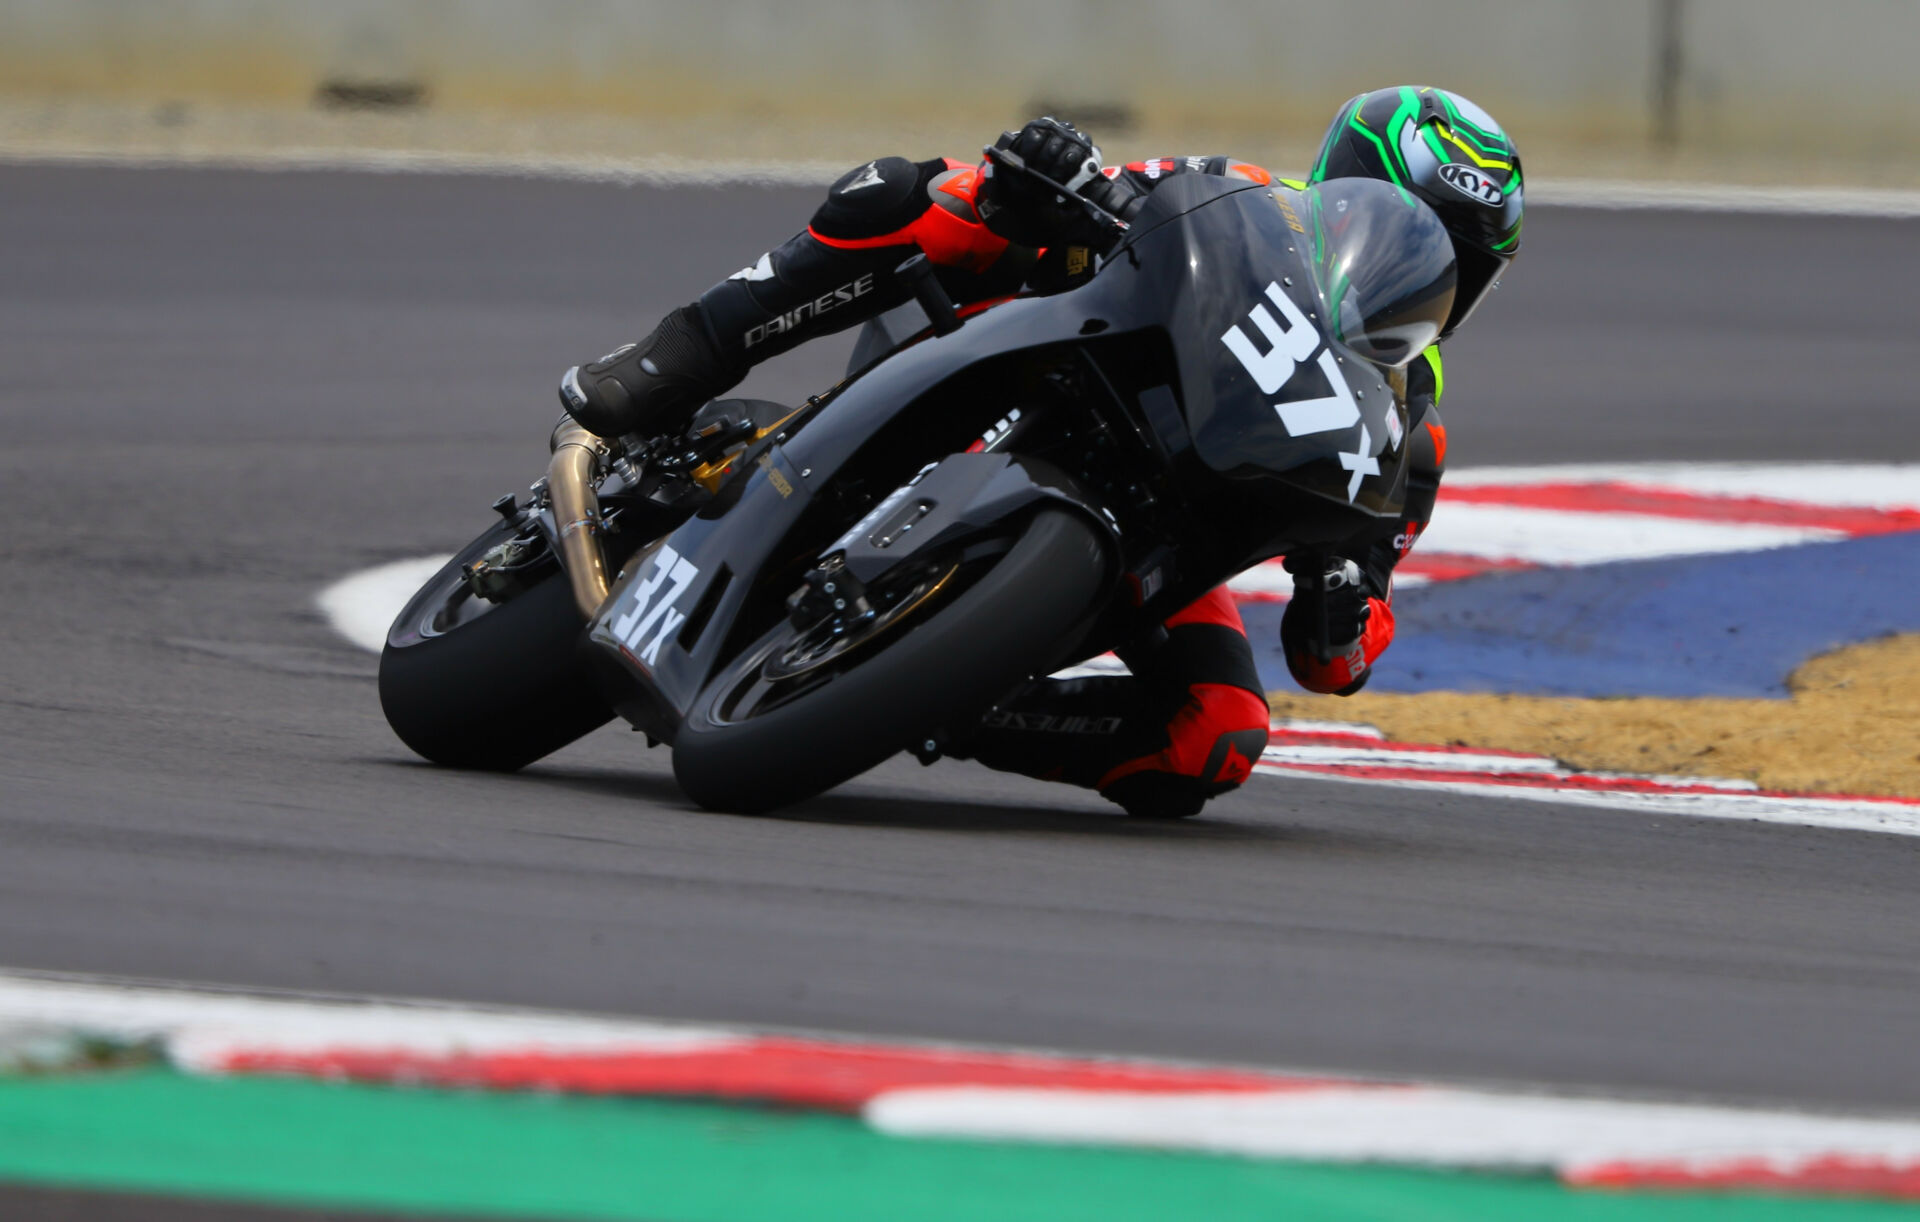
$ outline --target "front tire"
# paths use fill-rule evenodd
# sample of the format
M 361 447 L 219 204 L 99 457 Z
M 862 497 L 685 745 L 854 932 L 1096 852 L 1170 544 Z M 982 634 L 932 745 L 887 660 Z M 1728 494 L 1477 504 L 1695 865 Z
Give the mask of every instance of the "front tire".
M 976 717 L 1033 671 L 1050 664 L 1107 588 L 1106 546 L 1093 526 L 1072 511 L 1042 507 L 1008 551 L 950 599 L 934 601 L 913 620 L 848 657 L 849 664 L 797 695 L 742 713 L 742 692 L 765 689 L 769 669 L 796 632 L 784 621 L 722 669 L 696 699 L 675 740 L 674 769 L 680 786 L 695 802 L 710 809 L 752 814 L 803 800 L 854 777 L 947 724 Z
M 514 534 L 502 524 L 482 536 L 447 564 L 417 593 L 392 627 L 379 669 L 379 695 L 389 725 L 408 747 L 431 762 L 454 767 L 493 771 L 516 771 L 607 723 L 613 716 L 592 684 L 580 647 L 584 627 L 563 571 L 554 563 L 540 581 L 498 605 L 477 599 L 467 590 L 461 566 Z

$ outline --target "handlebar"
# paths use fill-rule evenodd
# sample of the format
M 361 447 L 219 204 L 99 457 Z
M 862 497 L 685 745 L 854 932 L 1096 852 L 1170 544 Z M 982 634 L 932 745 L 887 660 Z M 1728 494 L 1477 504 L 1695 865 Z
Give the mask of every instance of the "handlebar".
M 895 274 L 909 289 L 924 311 L 935 334 L 943 336 L 957 330 L 961 325 L 954 303 L 936 278 L 932 264 L 924 253 L 917 253 L 896 267 Z

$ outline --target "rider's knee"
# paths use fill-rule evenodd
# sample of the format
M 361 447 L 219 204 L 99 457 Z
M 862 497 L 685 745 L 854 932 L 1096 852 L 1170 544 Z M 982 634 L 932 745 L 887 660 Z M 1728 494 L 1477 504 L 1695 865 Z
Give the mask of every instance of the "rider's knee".
M 921 188 L 923 166 L 901 157 L 887 157 L 871 161 L 846 173 L 830 187 L 826 199 L 813 216 L 810 227 L 817 235 L 828 239 L 861 240 L 883 237 L 906 228 L 927 211 L 931 201 Z
M 1166 728 L 1168 744 L 1162 751 L 1118 765 L 1101 778 L 1098 787 L 1103 793 L 1131 809 L 1127 795 L 1144 787 L 1135 777 L 1150 775 L 1179 779 L 1188 783 L 1179 785 L 1156 783 L 1145 788 L 1152 792 L 1202 793 L 1211 797 L 1244 784 L 1268 744 L 1271 712 L 1264 698 L 1245 688 L 1222 684 L 1194 684 L 1189 691 L 1189 698 Z
M 1209 784 L 1236 787 L 1246 781 L 1267 745 L 1270 737 L 1271 709 L 1264 698 L 1239 686 L 1215 685 L 1194 685 L 1191 699 L 1168 729 L 1175 749 L 1185 761 L 1199 761 L 1194 775 Z

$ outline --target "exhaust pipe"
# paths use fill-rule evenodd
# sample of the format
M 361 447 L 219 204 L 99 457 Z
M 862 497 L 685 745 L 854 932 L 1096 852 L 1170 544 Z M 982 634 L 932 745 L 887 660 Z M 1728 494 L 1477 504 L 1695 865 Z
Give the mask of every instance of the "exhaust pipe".
M 551 455 L 547 476 L 562 564 L 569 580 L 574 600 L 584 618 L 591 620 L 608 596 L 610 587 L 604 554 L 598 539 L 602 529 L 598 501 L 593 480 L 595 468 L 606 447 L 604 441 L 567 416 L 555 428 L 550 441 Z

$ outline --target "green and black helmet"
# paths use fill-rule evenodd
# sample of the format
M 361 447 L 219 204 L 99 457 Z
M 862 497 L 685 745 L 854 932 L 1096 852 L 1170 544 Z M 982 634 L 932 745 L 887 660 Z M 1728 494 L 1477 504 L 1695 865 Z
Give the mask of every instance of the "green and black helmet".
M 1344 105 L 1327 131 L 1311 178 L 1314 183 L 1346 177 L 1376 178 L 1406 188 L 1435 210 L 1452 238 L 1458 263 L 1458 294 L 1440 338 L 1450 335 L 1471 315 L 1518 253 L 1523 219 L 1523 191 L 1520 159 L 1515 145 L 1489 114 L 1462 96 L 1430 87 L 1401 86 L 1362 93 Z

